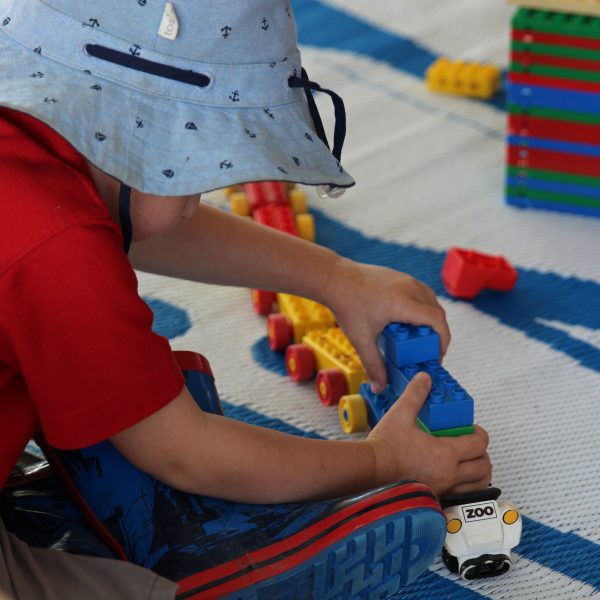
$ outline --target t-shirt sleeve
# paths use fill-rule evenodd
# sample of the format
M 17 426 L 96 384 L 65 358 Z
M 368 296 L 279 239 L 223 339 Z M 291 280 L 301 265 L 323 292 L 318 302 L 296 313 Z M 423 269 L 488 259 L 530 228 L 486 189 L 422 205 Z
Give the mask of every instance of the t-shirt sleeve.
M 152 312 L 138 295 L 136 275 L 122 250 L 119 235 L 112 227 L 97 222 L 70 228 L 46 241 L 23 258 L 3 276 L 0 291 L 0 304 L 6 329 L 3 333 L 11 338 L 13 368 L 22 373 L 38 413 L 44 435 L 51 445 L 67 449 L 84 447 L 103 440 L 131 426 L 165 406 L 179 394 L 183 387 L 183 377 L 172 356 L 168 341 L 152 331 Z

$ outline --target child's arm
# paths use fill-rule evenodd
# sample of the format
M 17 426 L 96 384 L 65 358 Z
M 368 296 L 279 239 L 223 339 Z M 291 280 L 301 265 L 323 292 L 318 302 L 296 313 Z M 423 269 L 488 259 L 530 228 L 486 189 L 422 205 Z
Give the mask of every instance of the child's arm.
M 440 335 L 443 354 L 446 350 L 450 337 L 444 311 L 429 287 L 404 273 L 386 268 L 366 265 L 342 258 L 329 249 L 254 223 L 221 210 L 201 204 L 195 216 L 182 222 L 167 234 L 133 245 L 130 255 L 133 265 L 142 270 L 198 281 L 257 288 L 290 293 L 310 298 L 329 306 L 358 352 L 375 391 L 380 391 L 385 385 L 386 373 L 375 343 L 376 337 L 387 323 L 394 321 L 431 325 Z
M 485 488 L 490 482 L 491 466 L 486 453 L 487 434 L 477 427 L 475 434 L 454 438 L 435 438 L 421 431 L 416 425 L 415 418 L 430 388 L 430 380 L 425 374 L 416 376 L 406 390 L 365 441 L 332 441 L 303 438 L 249 425 L 223 417 L 201 412 L 185 388 L 177 398 L 161 410 L 128 429 L 112 437 L 111 441 L 127 459 L 139 468 L 174 487 L 186 491 L 243 502 L 272 503 L 338 497 L 408 478 L 427 484 L 438 494 Z

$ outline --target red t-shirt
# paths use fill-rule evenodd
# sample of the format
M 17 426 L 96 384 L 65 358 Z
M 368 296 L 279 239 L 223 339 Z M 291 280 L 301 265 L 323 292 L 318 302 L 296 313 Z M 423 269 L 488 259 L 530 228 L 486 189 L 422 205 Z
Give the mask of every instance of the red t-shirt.
M 0 108 L 0 489 L 31 436 L 40 428 L 51 445 L 65 449 L 90 446 L 132 425 L 165 406 L 182 391 L 183 377 L 172 357 L 168 341 L 152 332 L 152 313 L 138 295 L 136 276 L 123 250 L 120 229 L 114 224 L 90 177 L 85 161 L 66 141 L 47 126 L 24 114 Z

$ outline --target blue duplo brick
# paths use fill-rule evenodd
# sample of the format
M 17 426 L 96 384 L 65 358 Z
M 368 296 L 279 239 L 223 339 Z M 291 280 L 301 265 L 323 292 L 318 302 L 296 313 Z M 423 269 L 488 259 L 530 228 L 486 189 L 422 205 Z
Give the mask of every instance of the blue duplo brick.
M 389 323 L 384 329 L 378 340 L 379 347 L 384 357 L 397 367 L 401 367 L 411 364 L 424 362 L 440 358 L 440 344 L 439 335 L 428 326 L 417 326 L 400 323 Z

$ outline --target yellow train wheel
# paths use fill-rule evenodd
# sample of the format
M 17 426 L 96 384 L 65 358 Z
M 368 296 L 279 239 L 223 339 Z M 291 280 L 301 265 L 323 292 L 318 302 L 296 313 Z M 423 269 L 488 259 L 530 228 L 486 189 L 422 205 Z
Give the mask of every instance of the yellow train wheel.
M 365 431 L 367 430 L 368 426 L 367 410 L 363 399 L 359 394 L 343 395 L 339 403 L 339 418 L 343 431 L 348 434 Z

